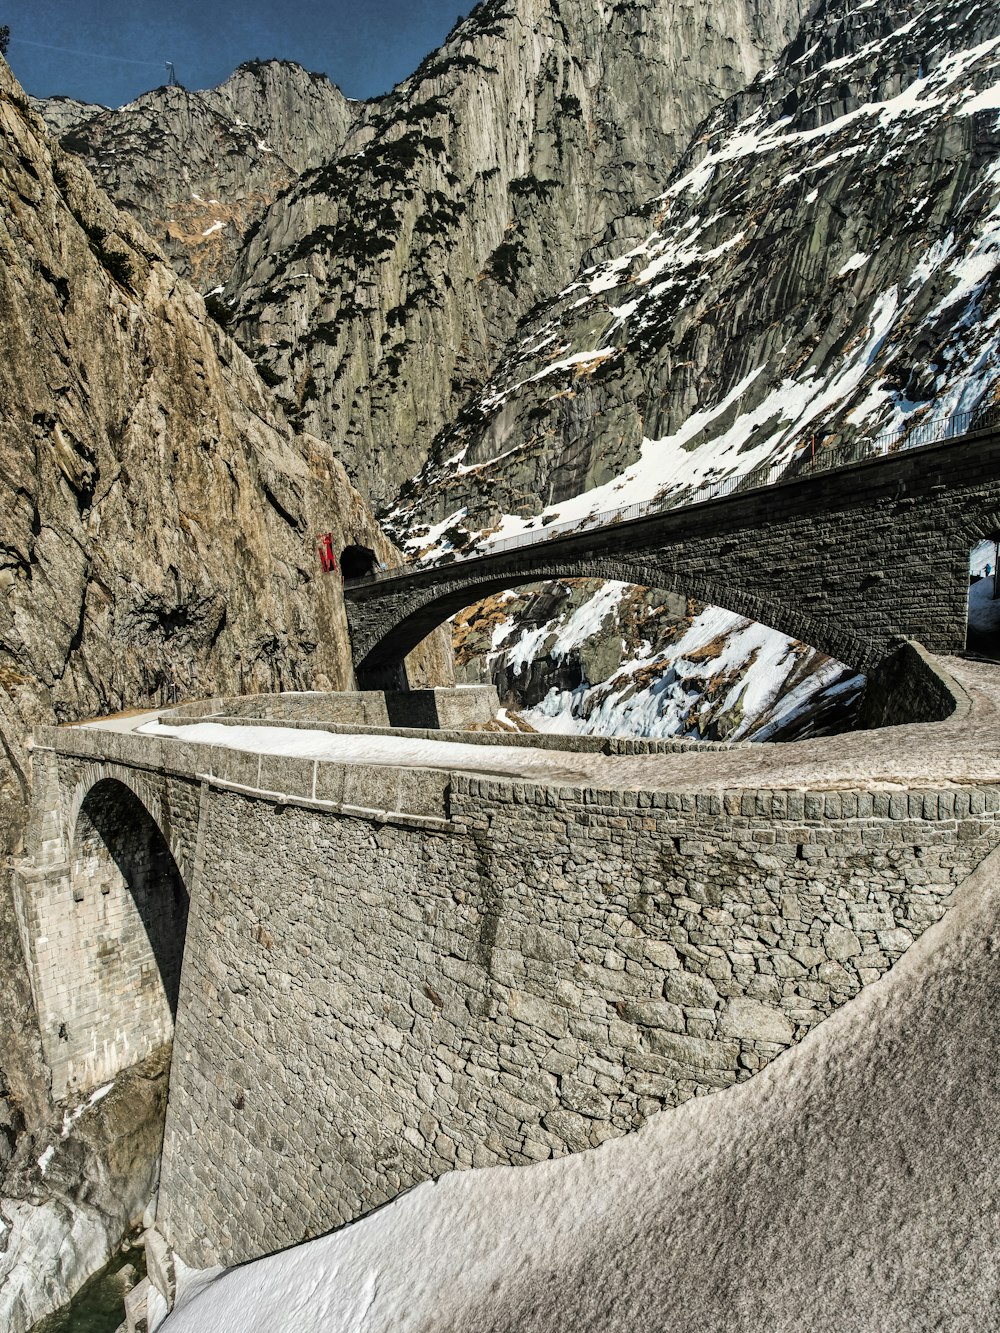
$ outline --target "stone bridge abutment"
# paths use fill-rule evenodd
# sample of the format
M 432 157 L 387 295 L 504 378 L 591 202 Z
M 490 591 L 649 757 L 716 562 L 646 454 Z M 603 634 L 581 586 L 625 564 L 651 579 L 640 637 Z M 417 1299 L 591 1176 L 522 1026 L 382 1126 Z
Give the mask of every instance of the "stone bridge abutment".
M 197 819 L 197 789 L 188 784 L 174 784 L 132 765 L 90 761 L 36 748 L 33 758 L 36 796 L 30 840 L 34 856 L 19 869 L 16 898 L 19 922 L 55 1099 L 84 1092 L 107 1081 L 172 1039 L 179 994 Z

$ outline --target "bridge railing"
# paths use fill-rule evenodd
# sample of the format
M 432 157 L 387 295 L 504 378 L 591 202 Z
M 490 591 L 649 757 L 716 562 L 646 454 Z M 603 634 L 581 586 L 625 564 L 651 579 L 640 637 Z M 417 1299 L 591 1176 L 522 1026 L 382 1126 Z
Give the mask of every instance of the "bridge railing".
M 792 457 L 778 463 L 765 462 L 745 473 L 707 483 L 671 495 L 595 513 L 582 519 L 552 523 L 495 541 L 487 541 L 476 551 L 438 561 L 438 565 L 449 565 L 524 547 L 541 545 L 558 536 L 595 530 L 744 492 L 763 489 L 786 477 L 807 477 L 901 450 L 927 447 L 1000 424 L 1000 402 L 871 436 L 827 442 L 812 435 Z M 405 565 L 346 580 L 344 586 L 353 587 L 383 581 L 417 569 L 434 567 Z

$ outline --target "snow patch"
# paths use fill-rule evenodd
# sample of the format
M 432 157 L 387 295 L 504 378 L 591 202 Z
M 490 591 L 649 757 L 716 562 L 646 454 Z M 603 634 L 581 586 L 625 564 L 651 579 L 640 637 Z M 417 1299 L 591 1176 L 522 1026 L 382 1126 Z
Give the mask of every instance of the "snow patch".
M 64 1113 L 61 1134 L 62 1139 L 67 1138 L 76 1122 L 91 1108 L 98 1103 L 113 1090 L 114 1084 L 109 1083 L 95 1090 L 86 1101 L 77 1106 L 73 1111 Z
M 871 256 L 867 254 L 859 253 L 854 253 L 841 267 L 837 273 L 837 277 L 842 277 L 863 267 L 869 260 Z

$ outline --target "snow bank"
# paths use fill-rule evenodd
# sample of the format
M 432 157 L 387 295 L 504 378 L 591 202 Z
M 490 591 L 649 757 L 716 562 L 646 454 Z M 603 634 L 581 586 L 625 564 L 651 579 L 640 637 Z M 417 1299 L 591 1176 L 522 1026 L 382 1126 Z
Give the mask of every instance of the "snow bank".
M 973 629 L 985 633 L 1000 633 L 1000 599 L 994 598 L 994 576 L 980 578 L 969 587 L 969 624 Z

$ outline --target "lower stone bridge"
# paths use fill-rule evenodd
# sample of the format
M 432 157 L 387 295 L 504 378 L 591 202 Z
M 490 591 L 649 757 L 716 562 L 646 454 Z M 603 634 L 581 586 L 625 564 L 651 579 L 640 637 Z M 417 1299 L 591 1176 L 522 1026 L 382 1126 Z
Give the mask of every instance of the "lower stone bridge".
M 17 884 L 18 917 L 56 1096 L 80 1097 L 172 1036 L 174 1045 L 156 1227 L 188 1265 L 230 1264 L 289 1246 L 361 1215 L 416 1183 L 456 1168 L 528 1163 L 593 1146 L 633 1129 L 658 1110 L 744 1081 L 881 975 L 946 908 L 954 889 L 1000 841 L 1000 725 L 994 699 L 976 722 L 970 692 L 919 655 L 951 720 L 781 747 L 529 737 L 442 736 L 443 744 L 371 727 L 398 755 L 372 759 L 370 735 L 331 735 L 331 753 L 306 760 L 271 751 L 275 725 L 262 722 L 253 751 L 227 745 L 226 718 L 191 718 L 165 735 L 82 727 L 41 729 L 33 752 L 34 816 Z
M 958 652 L 966 646 L 969 554 L 973 544 L 1000 531 L 1000 436 L 995 427 L 929 446 L 903 451 L 714 500 L 433 567 L 389 572 L 367 581 L 347 582 L 345 593 L 357 678 L 362 688 L 391 687 L 402 679 L 404 657 L 431 631 L 464 606 L 508 588 L 556 578 L 606 578 L 677 592 L 746 616 L 802 641 L 866 674 L 882 660 L 894 638 L 913 638 L 935 652 Z

